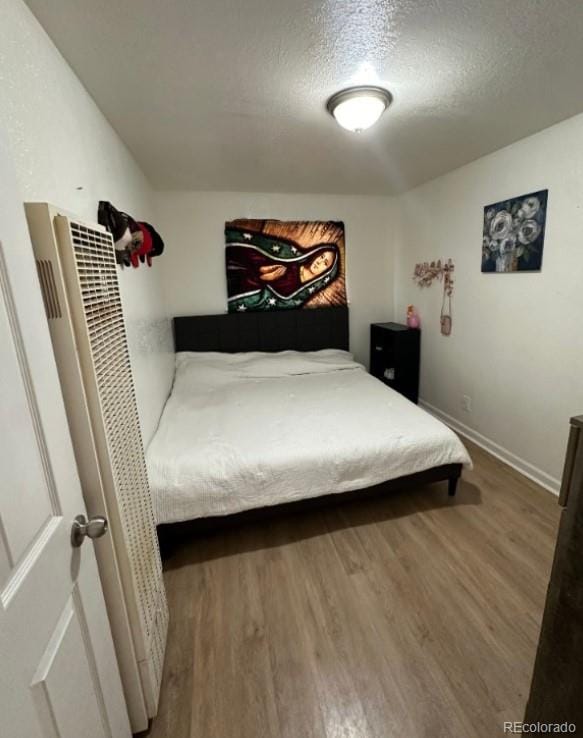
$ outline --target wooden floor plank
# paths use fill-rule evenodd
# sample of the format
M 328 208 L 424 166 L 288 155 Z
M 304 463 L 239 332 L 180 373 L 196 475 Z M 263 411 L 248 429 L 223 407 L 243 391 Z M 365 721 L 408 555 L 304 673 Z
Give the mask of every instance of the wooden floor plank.
M 437 484 L 367 500 L 348 502 L 206 534 L 179 543 L 164 564 L 171 619 L 159 714 L 150 728 L 149 738 L 446 738 L 492 738 L 503 735 L 503 720 L 521 720 L 528 690 L 560 511 L 554 497 L 469 442 L 475 469 L 465 472 L 456 499 L 448 498 L 446 484 Z

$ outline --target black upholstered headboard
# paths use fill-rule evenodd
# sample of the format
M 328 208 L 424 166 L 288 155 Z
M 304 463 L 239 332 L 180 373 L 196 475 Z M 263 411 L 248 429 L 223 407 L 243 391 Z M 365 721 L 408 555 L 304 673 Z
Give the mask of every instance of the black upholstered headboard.
M 217 315 L 174 317 L 175 351 L 217 351 L 229 353 L 249 351 L 260 351 L 273 352 L 287 350 L 309 351 L 331 348 L 349 350 L 348 308 L 344 306 L 318 309 L 302 309 L 267 312 L 234 313 Z

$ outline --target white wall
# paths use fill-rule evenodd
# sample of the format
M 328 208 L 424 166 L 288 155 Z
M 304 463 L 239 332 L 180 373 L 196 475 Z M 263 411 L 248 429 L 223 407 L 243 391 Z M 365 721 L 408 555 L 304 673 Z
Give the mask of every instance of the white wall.
M 171 315 L 215 314 L 225 312 L 227 306 L 224 229 L 225 221 L 237 218 L 327 220 L 343 220 L 345 225 L 347 266 L 347 286 L 350 303 L 351 348 L 358 360 L 368 364 L 370 322 L 391 319 L 393 306 L 392 251 L 389 245 L 391 222 L 389 201 L 382 197 L 194 192 L 163 192 L 156 195 L 156 219 L 165 235 L 168 253 L 163 266 L 166 300 Z
M 6 137 L 16 167 L 22 201 L 49 201 L 94 222 L 97 217 L 97 204 L 100 199 L 110 200 L 139 219 L 152 222 L 152 192 L 146 179 L 126 148 L 28 9 L 21 0 L 0 0 L 1 13 L 0 34 L 0 128 Z M 147 443 L 156 426 L 171 383 L 173 368 L 171 333 L 163 301 L 159 264 L 161 256 L 152 269 L 124 270 L 120 277 L 142 428 Z
M 486 438 L 479 439 L 501 455 L 548 486 L 556 487 L 561 474 L 570 415 L 583 413 L 583 116 L 577 116 L 404 194 L 397 199 L 395 310 L 400 315 L 408 303 L 419 305 L 423 323 L 421 397 L 431 405 Z M 547 225 L 541 273 L 481 274 L 483 205 L 545 188 L 549 190 Z M 456 277 L 453 305 L 453 334 L 446 338 L 439 333 L 441 291 L 438 285 L 422 290 L 411 282 L 415 262 L 453 257 Z M 461 411 L 461 395 L 471 396 L 472 413 Z

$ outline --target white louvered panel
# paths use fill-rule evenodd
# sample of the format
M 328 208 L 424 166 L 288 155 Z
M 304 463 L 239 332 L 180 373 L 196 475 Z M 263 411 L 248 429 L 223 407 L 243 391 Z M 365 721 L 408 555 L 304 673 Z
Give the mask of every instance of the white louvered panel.
M 116 271 L 113 265 L 111 241 L 102 227 L 79 223 L 74 216 L 46 203 L 26 203 L 25 207 L 39 274 L 39 282 L 43 296 L 87 510 L 90 515 L 108 514 L 111 532 L 95 548 L 133 732 L 147 729 L 148 718 L 155 716 L 167 625 L 167 613 L 162 580 L 156 585 L 159 567 L 153 529 L 147 522 L 149 513 L 121 506 L 117 488 L 140 490 L 134 475 L 143 463 L 143 448 L 131 435 L 131 428 L 136 426 L 135 406 L 128 400 L 127 386 L 133 386 L 127 351 L 120 350 L 120 335 L 124 333 Z M 129 431 L 110 453 L 107 430 L 115 423 Z M 141 547 L 128 545 L 130 527 L 136 524 Z M 154 553 L 150 567 L 139 566 L 139 556 L 146 557 Z M 112 386 L 103 406 L 101 392 L 108 383 Z M 156 603 L 150 618 L 144 610 L 152 602 Z M 142 514 L 142 530 L 134 518 Z M 64 218 L 68 215 L 75 228 Z
M 84 372 L 94 384 L 92 395 L 99 405 L 97 417 L 92 419 L 98 448 L 105 485 L 117 506 L 117 519 L 123 532 L 127 561 L 125 566 L 120 561 L 120 567 L 130 579 L 133 592 L 128 608 L 130 616 L 138 619 L 139 627 L 133 627 L 136 652 L 140 663 L 144 691 L 150 714 L 155 714 L 159 691 L 168 622 L 168 614 L 162 578 L 162 572 L 148 482 L 140 427 L 117 274 L 114 246 L 109 233 L 60 215 L 55 219 L 62 259 L 74 269 L 77 293 L 75 302 L 79 309 L 73 314 L 77 334 L 83 331 L 83 340 L 79 341 Z M 83 362 L 83 346 L 89 354 Z
M 48 319 L 57 319 L 62 317 L 60 305 L 55 282 L 52 264 L 50 260 L 37 259 L 36 264 L 40 282 L 42 295 L 47 316 Z

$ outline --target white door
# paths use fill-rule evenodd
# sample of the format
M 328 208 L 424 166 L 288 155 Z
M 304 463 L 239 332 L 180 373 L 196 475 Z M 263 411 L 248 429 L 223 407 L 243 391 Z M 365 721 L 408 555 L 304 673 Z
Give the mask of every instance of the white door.
M 128 738 L 130 727 L 93 547 L 101 543 L 87 538 L 79 548 L 72 547 L 70 536 L 74 517 L 85 512 L 84 505 L 26 223 L 9 157 L 0 141 L 0 737 L 9 738 Z

